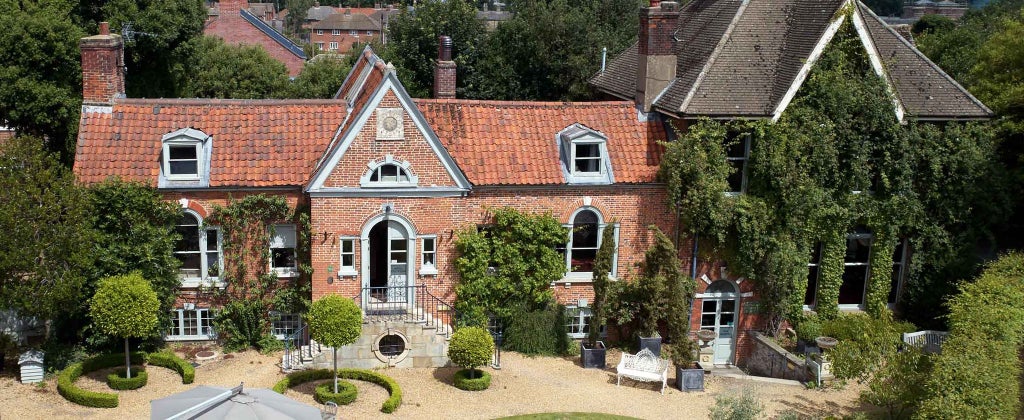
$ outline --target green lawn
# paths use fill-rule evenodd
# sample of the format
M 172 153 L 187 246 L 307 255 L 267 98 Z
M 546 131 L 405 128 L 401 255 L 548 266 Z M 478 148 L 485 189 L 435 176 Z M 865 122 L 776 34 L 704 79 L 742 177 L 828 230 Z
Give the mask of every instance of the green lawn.
M 505 417 L 498 420 L 566 420 L 585 419 L 589 420 L 593 419 L 600 420 L 640 420 L 635 418 L 608 414 L 596 413 L 584 413 L 573 412 L 569 413 L 543 413 Z

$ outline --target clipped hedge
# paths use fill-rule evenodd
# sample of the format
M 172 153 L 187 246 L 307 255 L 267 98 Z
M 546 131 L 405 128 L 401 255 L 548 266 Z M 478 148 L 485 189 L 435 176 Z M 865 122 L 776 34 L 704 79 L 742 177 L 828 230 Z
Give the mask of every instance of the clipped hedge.
M 102 408 L 113 408 L 118 406 L 118 398 L 117 394 L 90 391 L 75 387 L 74 382 L 81 376 L 100 369 L 118 366 L 124 363 L 124 353 L 111 354 L 96 356 L 71 365 L 64 369 L 58 376 L 58 393 L 70 402 L 89 407 Z M 134 352 L 130 353 L 131 364 L 140 364 L 145 360 L 146 354 L 142 352 Z
M 117 369 L 112 373 L 107 375 L 107 383 L 110 388 L 117 390 L 132 390 L 140 388 L 148 383 L 148 374 L 142 367 L 133 368 L 133 377 L 129 378 L 125 378 L 126 370 L 124 369 Z
M 190 384 L 194 381 L 195 369 L 189 362 L 182 359 L 173 353 L 164 351 L 165 352 L 150 353 L 148 356 L 148 364 L 163 367 L 176 371 L 182 378 L 182 384 Z
M 480 370 L 474 370 L 482 375 L 477 378 L 470 378 L 471 369 L 463 369 L 456 372 L 454 376 L 454 385 L 461 390 L 472 391 L 481 391 L 489 388 L 491 381 L 491 375 L 487 372 Z
M 345 405 L 349 404 L 355 400 L 358 393 L 355 385 L 347 381 L 338 379 L 338 387 L 339 391 L 336 393 L 332 392 L 334 388 L 332 382 L 328 382 L 315 386 L 314 400 L 322 404 L 331 401 L 339 405 Z
M 390 377 L 369 370 L 359 369 L 338 369 L 338 375 L 339 379 L 361 380 L 379 385 L 389 392 L 390 397 L 383 402 L 380 412 L 387 413 L 393 413 L 402 403 L 402 393 L 398 384 Z M 276 392 L 283 394 L 287 389 L 307 382 L 324 379 L 333 379 L 333 372 L 328 369 L 318 369 L 295 372 L 289 374 L 272 388 Z

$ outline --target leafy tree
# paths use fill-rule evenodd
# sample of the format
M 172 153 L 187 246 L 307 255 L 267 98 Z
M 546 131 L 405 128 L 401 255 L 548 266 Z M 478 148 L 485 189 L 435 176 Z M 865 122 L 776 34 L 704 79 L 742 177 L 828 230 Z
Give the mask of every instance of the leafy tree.
M 351 300 L 337 295 L 332 295 L 319 299 L 313 303 L 306 317 L 311 336 L 318 342 L 333 348 L 334 372 L 334 393 L 338 393 L 337 362 L 337 349 L 342 346 L 354 343 L 359 337 L 361 333 L 362 315 L 361 309 Z
M 320 56 L 306 63 L 301 72 L 290 84 L 287 89 L 287 98 L 318 98 L 325 99 L 332 98 L 339 89 L 352 66 L 345 60 L 332 59 L 325 56 Z
M 597 251 L 593 266 L 593 280 L 592 285 L 594 292 L 594 301 L 592 307 L 592 315 L 588 333 L 588 340 L 591 346 L 596 346 L 600 338 L 601 327 L 606 321 L 606 306 L 608 297 L 609 279 L 609 273 L 612 269 L 615 249 L 614 233 L 615 229 L 609 228 L 604 229 L 600 246 Z
M 475 378 L 477 372 L 476 367 L 486 365 L 491 359 L 494 349 L 493 337 L 484 329 L 479 327 L 464 327 L 456 331 L 452 336 L 448 351 L 449 359 L 455 364 L 464 367 L 470 371 L 470 378 Z
M 0 25 L 3 29 L 0 33 L 0 124 L 14 128 L 20 133 L 43 138 L 49 150 L 60 153 L 62 163 L 69 163 L 73 156 L 82 96 L 81 71 L 78 41 L 84 34 L 71 13 L 73 2 L 65 0 L 47 1 L 25 0 L 0 0 Z
M 147 337 L 158 324 L 159 301 L 149 282 L 142 277 L 139 272 L 129 274 L 104 278 L 98 284 L 97 290 L 90 303 L 90 314 L 98 328 L 105 333 L 124 338 L 125 347 L 126 377 L 131 378 L 130 364 L 129 337 Z
M 867 0 L 863 3 L 879 16 L 897 16 L 901 15 L 904 1 L 902 0 Z
M 286 32 L 290 34 L 293 38 L 297 38 L 299 34 L 303 33 L 302 25 L 305 21 L 308 9 L 313 6 L 317 0 L 285 0 L 284 6 L 290 12 L 286 15 L 284 28 Z
M 518 0 L 511 3 L 510 9 L 515 13 L 511 19 L 501 23 L 487 39 L 481 52 L 479 61 L 470 77 L 466 96 L 483 99 L 526 100 L 573 100 L 590 99 L 593 94 L 587 80 L 600 69 L 602 48 L 606 47 L 612 56 L 625 49 L 635 38 L 638 25 L 638 9 L 642 3 L 636 0 L 586 0 L 573 2 L 566 0 L 539 1 L 535 0 Z
M 911 30 L 915 36 L 919 36 L 927 32 L 931 32 L 936 31 L 940 32 L 949 31 L 955 28 L 956 22 L 944 15 L 929 14 L 923 16 L 916 22 L 912 25 Z
M 76 185 L 71 171 L 60 165 L 55 155 L 45 151 L 42 140 L 27 136 L 20 136 L 0 143 L 0 187 L 4 192 L 4 199 L 0 201 L 0 226 L 6 237 L 0 244 L 0 300 L 5 308 L 17 310 L 21 315 L 33 315 L 47 319 L 76 306 L 83 300 L 81 290 L 88 276 L 92 261 L 94 232 L 91 227 L 91 210 L 87 192 Z
M 182 97 L 249 99 L 259 99 L 277 96 L 287 88 L 288 74 L 286 65 L 272 58 L 261 46 L 249 45 L 235 46 L 226 44 L 220 38 L 204 36 L 195 38 L 175 51 L 176 62 L 173 66 L 172 74 Z
M 432 96 L 433 72 L 436 65 L 439 37 L 443 35 L 451 36 L 453 42 L 453 58 L 457 65 L 457 88 L 461 93 L 467 86 L 467 75 L 472 73 L 476 67 L 477 48 L 484 36 L 484 29 L 482 23 L 476 19 L 476 10 L 472 3 L 462 0 L 445 1 L 437 0 L 424 0 L 412 12 L 404 11 L 400 14 L 391 18 L 387 33 L 388 46 L 381 52 L 381 56 L 396 67 L 398 77 L 411 96 L 424 98 Z
M 471 227 L 461 230 L 455 242 L 458 257 L 454 264 L 461 278 L 456 287 L 456 309 L 463 315 L 481 325 L 487 311 L 501 318 L 511 316 L 516 308 L 531 311 L 545 307 L 553 298 L 549 285 L 563 276 L 566 270 L 564 256 L 555 249 L 565 246 L 568 236 L 566 229 L 549 214 L 538 215 L 522 213 L 512 208 L 502 208 L 491 211 L 491 225 L 481 230 Z
M 892 355 L 886 360 L 884 366 L 872 376 L 868 383 L 868 389 L 862 391 L 859 397 L 860 401 L 877 406 L 886 408 L 889 418 L 898 419 L 909 418 L 927 395 L 925 384 L 931 371 L 933 361 L 931 357 L 914 346 Z

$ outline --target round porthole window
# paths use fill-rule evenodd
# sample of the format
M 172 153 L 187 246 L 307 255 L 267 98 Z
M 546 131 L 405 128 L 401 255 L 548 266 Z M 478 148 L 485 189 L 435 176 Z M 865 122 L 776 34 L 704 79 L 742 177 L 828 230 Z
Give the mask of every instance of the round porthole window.
M 393 357 L 401 355 L 405 350 L 405 341 L 401 336 L 393 334 L 382 336 L 378 343 L 379 352 L 386 357 Z

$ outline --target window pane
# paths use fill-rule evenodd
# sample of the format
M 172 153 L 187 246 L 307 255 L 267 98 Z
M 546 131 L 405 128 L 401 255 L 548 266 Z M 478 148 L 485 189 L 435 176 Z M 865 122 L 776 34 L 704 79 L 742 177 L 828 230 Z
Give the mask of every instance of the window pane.
M 423 256 L 423 264 L 426 265 L 435 265 L 434 258 L 434 254 L 432 253 L 425 253 Z
M 170 161 L 170 174 L 176 175 L 185 174 L 198 174 L 198 166 L 197 162 L 193 160 L 189 161 Z
M 747 158 L 747 143 L 749 140 L 749 135 L 745 133 L 740 134 L 733 134 L 733 139 L 727 147 L 727 156 L 730 158 Z
M 865 281 L 868 271 L 868 266 L 846 266 L 843 275 L 843 281 L 839 291 L 839 304 L 854 304 L 858 305 L 863 303 L 863 297 L 864 293 Z
M 816 290 L 817 282 L 819 274 L 819 266 L 810 266 L 807 281 L 807 287 L 805 291 L 804 305 L 811 306 L 815 305 Z
M 596 248 L 598 245 L 598 232 L 597 218 L 596 214 L 590 211 L 583 211 L 578 214 L 574 220 L 572 239 L 572 244 L 573 248 Z
M 175 230 L 181 237 L 175 245 L 175 252 L 194 251 L 198 252 L 200 249 L 198 225 L 197 224 L 179 224 Z M 187 217 L 190 218 L 194 221 L 195 219 L 190 216 Z
M 391 242 L 391 249 L 394 251 L 405 251 L 407 248 L 407 241 L 404 239 L 392 239 Z
M 593 157 L 600 157 L 600 150 L 598 144 L 576 144 L 576 158 Z
M 869 261 L 871 238 L 869 237 L 856 237 L 847 239 L 847 251 L 844 259 L 846 263 L 866 263 Z
M 728 327 L 722 326 L 723 327 L 719 327 L 719 331 L 718 334 L 719 338 L 732 338 L 733 333 L 733 329 L 732 327 Z
M 272 250 L 272 267 L 277 268 L 295 268 L 296 265 L 294 248 L 276 248 Z
M 432 238 L 424 238 L 423 243 L 423 247 L 425 252 L 433 252 L 434 250 L 434 239 Z
M 734 319 L 734 314 L 730 313 L 722 313 L 720 316 L 720 325 L 733 325 Z
M 207 252 L 207 276 L 217 277 L 220 274 L 219 269 L 220 260 L 219 262 L 219 254 L 216 252 Z
M 715 314 L 711 313 L 713 314 L 706 314 L 702 315 L 701 320 L 701 326 L 704 327 L 713 327 L 715 324 Z
M 572 251 L 571 260 L 571 272 L 592 272 L 597 250 L 595 249 L 578 249 L 574 247 Z
M 175 255 L 181 263 L 179 273 L 187 277 L 199 277 L 201 268 L 201 253 L 177 253 Z
M 170 159 L 175 160 L 197 160 L 196 148 L 195 146 L 169 146 Z
M 706 300 L 702 302 L 702 312 L 716 312 L 717 308 L 717 301 L 711 300 Z
M 736 305 L 736 301 L 734 300 L 723 300 L 721 303 L 721 312 L 725 313 L 728 312 L 735 312 Z
M 743 160 L 730 160 L 728 163 L 732 169 L 727 179 L 729 187 L 729 192 L 742 192 L 743 170 L 745 163 Z
M 385 165 L 380 168 L 381 178 L 381 182 L 398 182 L 398 167 L 394 165 Z
M 891 278 L 890 290 L 888 296 L 887 302 L 891 304 L 896 303 L 897 294 L 898 290 L 898 286 L 902 276 L 902 271 L 900 265 L 894 265 L 893 272 Z
M 209 251 L 216 251 L 218 248 L 218 231 L 215 229 L 206 229 L 206 249 Z
M 195 336 L 193 335 L 198 335 L 198 320 L 197 316 L 196 311 L 184 311 L 184 326 L 183 324 L 184 335 Z
M 343 267 L 354 267 L 354 256 L 350 254 L 345 254 L 347 255 L 342 255 L 341 263 Z
M 353 251 L 354 241 L 350 240 L 342 240 L 342 252 L 345 253 L 352 253 Z

